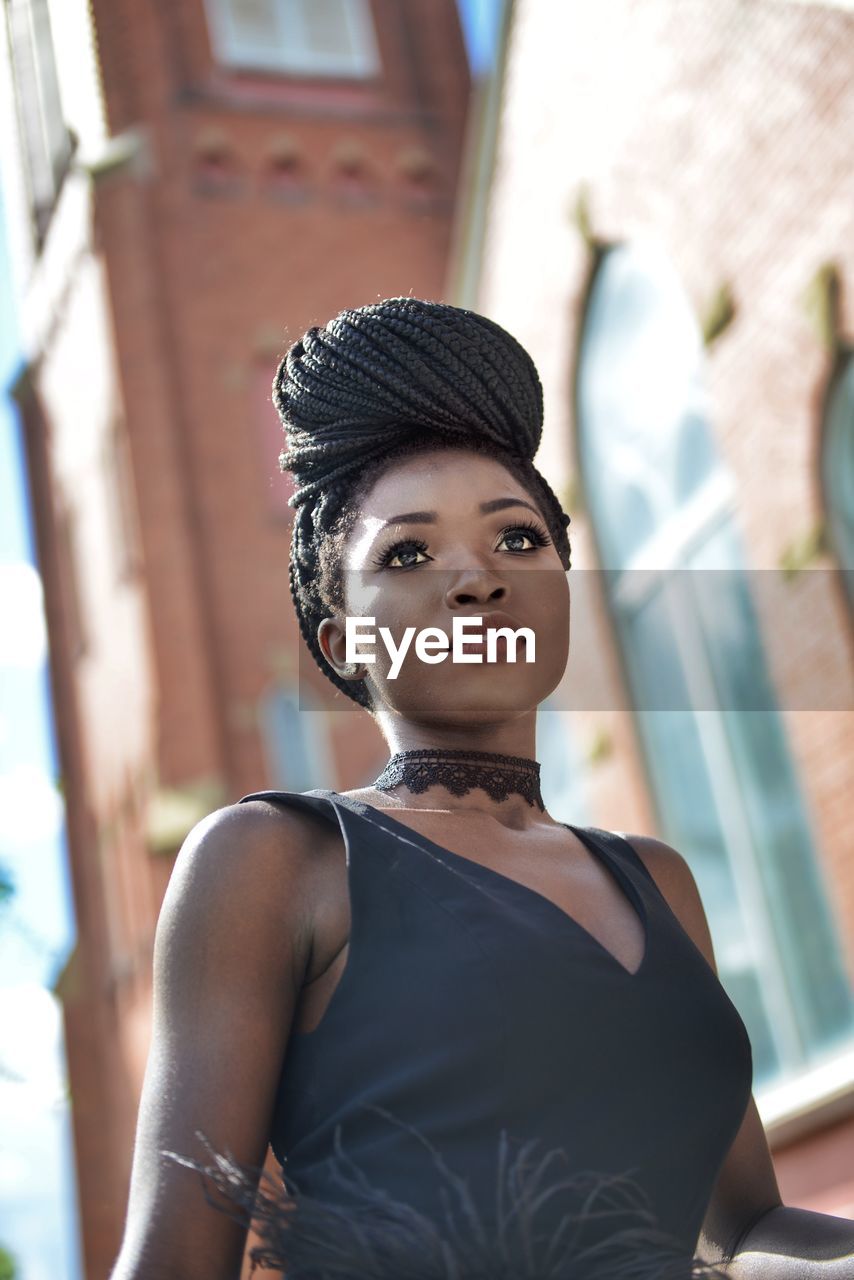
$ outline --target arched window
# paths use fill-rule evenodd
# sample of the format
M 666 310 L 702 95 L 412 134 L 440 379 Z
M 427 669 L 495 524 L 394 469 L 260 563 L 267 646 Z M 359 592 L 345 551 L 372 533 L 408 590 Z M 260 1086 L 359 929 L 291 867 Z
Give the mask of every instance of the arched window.
M 849 601 L 854 609 L 854 355 L 849 355 L 831 390 L 827 405 L 822 452 L 822 467 L 828 526 L 832 547 L 845 580 Z
M 749 1027 L 757 1083 L 797 1069 L 849 1038 L 854 1028 L 854 1001 L 765 659 L 734 509 L 733 484 L 714 444 L 703 385 L 703 349 L 699 329 L 679 279 L 665 256 L 656 248 L 619 246 L 606 252 L 597 267 L 584 320 L 576 385 L 580 453 L 584 487 L 662 833 L 685 857 L 695 874 L 710 922 L 720 977 Z

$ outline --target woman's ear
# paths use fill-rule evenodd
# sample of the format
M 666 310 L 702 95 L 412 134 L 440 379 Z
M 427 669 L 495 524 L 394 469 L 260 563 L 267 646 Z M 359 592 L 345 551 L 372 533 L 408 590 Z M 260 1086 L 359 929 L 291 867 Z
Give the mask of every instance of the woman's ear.
M 341 679 L 363 680 L 367 672 L 364 664 L 346 661 L 346 639 L 345 628 L 342 622 L 336 615 L 322 620 L 318 627 L 317 636 L 318 645 L 325 659 Z

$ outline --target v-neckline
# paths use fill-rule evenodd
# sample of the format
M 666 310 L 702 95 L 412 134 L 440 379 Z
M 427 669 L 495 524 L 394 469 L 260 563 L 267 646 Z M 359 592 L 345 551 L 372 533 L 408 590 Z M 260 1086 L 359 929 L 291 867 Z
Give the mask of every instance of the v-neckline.
M 609 869 L 633 907 L 641 922 L 644 938 L 644 948 L 640 962 L 635 970 L 630 970 L 581 923 L 545 894 L 498 870 L 447 848 L 391 816 L 390 812 L 333 791 L 326 791 L 327 795 L 336 797 L 352 812 L 370 821 L 363 811 L 368 810 L 379 817 L 379 825 L 398 838 L 407 839 L 417 847 L 429 846 L 428 850 L 473 869 L 539 903 L 563 922 L 582 935 L 628 979 L 638 978 L 648 961 L 650 950 L 650 934 L 648 914 L 642 895 L 617 858 L 599 841 L 584 830 L 568 823 L 558 824 L 572 832 L 598 861 Z

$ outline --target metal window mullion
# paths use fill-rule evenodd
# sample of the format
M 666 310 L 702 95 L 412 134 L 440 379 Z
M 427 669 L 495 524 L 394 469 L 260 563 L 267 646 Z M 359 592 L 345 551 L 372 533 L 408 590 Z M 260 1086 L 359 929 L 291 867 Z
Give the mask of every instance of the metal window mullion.
M 783 1059 L 789 1064 L 803 1061 L 803 1043 L 791 998 L 780 968 L 768 964 L 769 959 L 778 954 L 779 945 L 769 920 L 768 907 L 739 783 L 718 703 L 718 699 L 700 625 L 683 599 L 677 609 L 674 637 L 693 706 L 713 708 L 709 715 L 697 717 L 698 734 L 713 796 L 721 814 L 729 814 L 727 844 L 734 854 L 733 867 L 736 889 L 742 909 L 759 922 L 761 936 L 760 973 L 763 994 L 769 1005 L 771 1029 Z M 687 518 L 673 520 L 641 550 L 633 563 L 647 560 L 650 547 L 667 549 L 665 572 L 688 572 L 677 567 L 709 534 L 711 528 L 730 515 L 729 487 L 713 476 L 692 500 Z M 634 569 L 614 576 L 613 598 L 619 617 L 642 606 L 660 583 L 661 571 Z
M 793 1065 L 803 1061 L 803 1042 L 790 995 L 777 959 L 778 943 L 768 913 L 768 905 L 739 781 L 722 717 L 701 623 L 688 603 L 687 592 L 678 590 L 671 604 L 675 618 L 674 636 L 693 708 L 710 708 L 707 712 L 695 711 L 700 745 L 706 765 L 711 790 L 721 818 L 726 817 L 725 841 L 730 854 L 734 882 L 743 920 L 755 922 L 760 941 L 759 964 L 762 991 L 769 1004 L 769 1024 L 784 1064 Z M 682 569 L 679 573 L 702 571 Z
M 53 194 L 58 190 L 60 176 L 67 157 L 67 131 L 64 124 L 61 99 L 56 70 L 52 31 L 47 0 L 31 0 L 30 16 L 42 130 L 47 160 L 51 175 Z
M 26 5 L 33 84 L 33 98 L 37 106 L 37 115 L 41 145 L 41 158 L 46 179 L 46 202 L 50 203 L 53 199 L 56 187 L 51 155 L 43 79 L 44 75 L 35 7 L 39 0 L 29 0 Z
M 634 572 L 652 565 L 657 569 L 675 568 L 684 557 L 686 547 L 701 538 L 710 525 L 731 503 L 734 487 L 731 479 L 721 467 L 711 474 L 704 484 L 666 520 L 661 522 L 657 530 L 622 568 L 623 572 Z
M 39 92 L 31 7 L 27 0 L 19 0 L 8 7 L 8 18 L 16 103 L 21 143 L 24 153 L 24 165 L 32 207 L 35 213 L 51 201 L 53 191 L 53 180 L 46 151 L 42 107 Z
M 348 50 L 346 54 L 326 56 L 319 54 L 308 36 L 304 20 L 306 8 L 314 0 L 288 0 L 299 14 L 299 18 L 304 68 L 334 73 L 364 76 L 377 68 L 378 54 L 370 11 L 364 0 L 353 0 L 343 3 L 338 0 L 341 23 L 347 34 Z

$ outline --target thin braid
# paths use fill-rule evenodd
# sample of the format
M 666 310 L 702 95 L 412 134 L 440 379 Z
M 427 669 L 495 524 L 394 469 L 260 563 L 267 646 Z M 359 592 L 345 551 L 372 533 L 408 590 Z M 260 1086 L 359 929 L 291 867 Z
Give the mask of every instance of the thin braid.
M 324 327 L 311 327 L 288 351 L 276 370 L 272 398 L 286 432 L 287 446 L 280 455 L 280 467 L 293 473 L 296 487 L 288 503 L 295 508 L 289 567 L 290 590 L 303 639 L 324 675 L 351 699 L 371 710 L 367 684 L 342 680 L 324 658 L 316 637 L 320 621 L 341 604 L 341 551 L 363 492 L 393 460 L 430 448 L 463 448 L 485 453 L 513 469 L 541 506 L 562 563 L 569 568 L 568 516 L 532 461 L 542 437 L 543 395 L 536 369 L 526 350 L 497 323 L 466 309 L 414 298 L 396 298 L 338 314 Z

